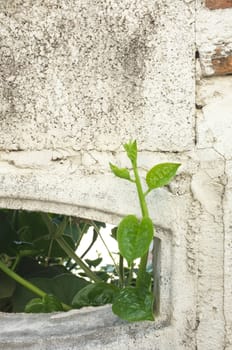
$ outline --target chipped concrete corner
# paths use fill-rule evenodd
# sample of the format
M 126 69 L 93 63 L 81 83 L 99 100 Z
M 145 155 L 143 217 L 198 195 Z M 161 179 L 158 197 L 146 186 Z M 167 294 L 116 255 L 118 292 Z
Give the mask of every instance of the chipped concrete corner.
M 63 1 L 53 0 L 15 0 L 9 1 L 0 0 L 0 100 L 0 206 L 64 213 L 117 224 L 122 215 L 140 211 L 133 186 L 113 177 L 108 168 L 109 161 L 125 166 L 127 162 L 121 144 L 135 137 L 138 141 L 140 170 L 142 174 L 156 163 L 164 161 L 182 162 L 179 173 L 169 187 L 149 195 L 149 205 L 161 244 L 160 252 L 160 314 L 155 323 L 127 324 L 118 320 L 108 307 L 50 315 L 0 315 L 0 347 L 9 350 L 26 348 L 30 350 L 108 349 L 169 350 L 232 350 L 232 249 L 231 231 L 232 223 L 232 145 L 230 141 L 232 133 L 232 76 L 216 76 L 211 58 L 222 53 L 217 50 L 218 44 L 213 23 L 222 31 L 222 40 L 230 52 L 232 34 L 231 23 L 232 9 L 227 9 L 221 23 L 222 10 L 208 11 L 200 1 L 136 0 Z M 195 30 L 197 30 L 197 46 L 200 56 L 195 65 Z

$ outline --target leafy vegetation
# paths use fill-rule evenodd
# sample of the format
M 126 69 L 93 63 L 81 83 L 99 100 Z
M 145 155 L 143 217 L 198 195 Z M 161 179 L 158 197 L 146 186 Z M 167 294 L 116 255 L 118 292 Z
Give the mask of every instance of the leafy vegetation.
M 95 221 L 68 217 L 63 215 L 4 209 L 0 211 L 0 311 L 11 312 L 45 312 L 64 311 L 85 306 L 97 306 L 111 303 L 113 312 L 121 318 L 130 321 L 154 320 L 153 310 L 154 298 L 152 291 L 152 274 L 147 267 L 148 253 L 154 234 L 154 227 L 148 211 L 146 196 L 154 189 L 168 184 L 175 174 L 180 164 L 174 163 L 164 163 L 156 165 L 148 171 L 146 178 L 147 190 L 143 190 L 137 167 L 137 145 L 135 141 L 125 144 L 124 147 L 133 169 L 119 168 L 115 165 L 109 164 L 114 175 L 135 184 L 137 191 L 142 214 L 140 219 L 133 215 L 129 215 L 123 218 L 116 229 L 112 229 L 112 237 L 117 240 L 119 251 L 116 259 L 108 246 L 108 252 L 112 259 L 112 265 L 105 266 L 98 268 L 102 261 L 101 257 L 94 260 L 85 259 L 86 255 L 95 243 L 98 236 L 105 243 L 100 229 L 106 225 Z M 92 239 L 82 256 L 76 254 L 77 248 L 82 244 L 84 236 L 91 226 L 93 230 Z M 135 259 L 139 259 L 139 266 L 135 264 Z

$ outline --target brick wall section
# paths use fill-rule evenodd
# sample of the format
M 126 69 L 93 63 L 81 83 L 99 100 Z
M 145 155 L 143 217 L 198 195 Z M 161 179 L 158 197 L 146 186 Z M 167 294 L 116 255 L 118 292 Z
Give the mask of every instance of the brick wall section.
M 213 10 L 216 9 L 223 9 L 232 7 L 232 0 L 206 0 L 206 7 L 208 7 L 208 8 Z
M 232 0 L 205 0 L 203 7 L 199 11 L 197 15 L 197 47 L 199 52 L 199 56 L 202 74 L 204 76 L 211 76 L 215 75 L 217 76 L 232 75 Z
M 219 47 L 216 50 L 215 54 L 211 56 L 213 57 L 211 59 L 213 70 L 214 68 L 215 75 L 223 75 L 232 74 L 232 52 L 228 53 L 225 53 L 223 49 Z

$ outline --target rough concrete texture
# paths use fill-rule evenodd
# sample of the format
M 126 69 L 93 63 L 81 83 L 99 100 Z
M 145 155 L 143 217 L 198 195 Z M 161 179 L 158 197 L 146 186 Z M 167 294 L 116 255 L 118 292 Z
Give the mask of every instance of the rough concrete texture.
M 198 129 L 198 140 L 201 148 L 213 148 L 227 159 L 231 159 L 232 155 L 232 146 L 231 142 L 232 128 L 232 101 L 231 97 L 232 85 L 232 77 L 219 77 L 209 80 L 204 80 L 200 83 L 199 92 L 198 105 L 201 109 L 198 114 L 199 118 Z
M 112 314 L 110 306 L 96 308 L 87 308 L 79 311 L 75 310 L 65 313 L 45 315 L 32 315 L 20 314 L 12 316 L 4 315 L 0 317 L 1 332 L 0 345 L 1 349 L 11 350 L 15 349 L 20 350 L 26 349 L 31 350 L 49 350 L 53 349 L 62 350 L 71 350 L 78 349 L 89 350 L 94 348 L 99 350 L 106 349 L 112 350 L 123 349 L 131 350 L 135 348 L 148 350 L 171 349 L 173 344 L 172 335 L 172 329 L 167 327 L 159 321 L 155 322 L 144 322 L 142 328 L 139 323 L 129 324 L 120 320 Z M 144 333 L 146 333 L 146 342 L 144 342 Z M 12 339 L 12 333 L 14 333 L 14 337 Z
M 194 41 L 195 1 L 187 0 L 161 1 L 132 1 L 127 0 L 103 1 L 14 0 L 9 2 L 0 0 L 2 45 L 0 49 L 2 84 L 0 131 L 0 207 L 41 210 L 85 217 L 116 224 L 123 215 L 133 213 L 141 215 L 134 186 L 112 176 L 109 171 L 108 161 L 122 166 L 129 165 L 120 145 L 133 137 L 138 138 L 140 171 L 144 178 L 147 169 L 159 162 L 171 161 L 183 163 L 171 185 L 148 195 L 149 209 L 156 226 L 161 245 L 158 251 L 160 258 L 157 269 L 160 298 L 160 314 L 154 323 L 128 324 L 117 319 L 111 312 L 109 307 L 49 315 L 0 315 L 0 347 L 7 350 L 20 349 L 40 350 L 95 349 L 182 350 L 232 350 L 232 298 L 231 207 L 232 191 L 231 106 L 232 77 L 202 77 L 213 74 L 211 56 L 220 40 L 229 44 L 231 17 L 231 9 L 208 11 L 200 0 L 196 2 L 196 18 L 197 44 L 202 62 L 197 62 L 197 114 L 193 114 L 195 86 L 193 54 Z
M 113 1 L 109 0 L 71 0 L 63 2 L 56 0 L 14 0 L 10 1 L 0 0 L 0 32 L 1 42 L 0 51 L 1 97 L 0 148 L 4 150 L 35 150 L 63 148 L 81 150 L 117 150 L 123 141 L 136 137 L 144 149 L 153 150 L 181 151 L 193 146 L 193 63 L 193 20 L 192 7 L 181 0 L 172 1 L 126 0 Z
M 225 259 L 224 271 L 225 275 L 224 280 L 224 289 L 225 287 L 224 296 L 224 302 L 225 318 L 227 337 L 226 336 L 227 349 L 232 349 L 232 316 L 230 311 L 232 308 L 232 278 L 231 280 L 232 272 L 232 210 L 231 206 L 232 200 L 232 160 L 228 161 L 227 160 L 226 171 L 228 175 L 228 180 L 224 200 L 225 222 L 225 241 L 224 245 L 225 255 L 224 261 Z
M 201 224 L 202 235 L 199 241 L 198 259 L 199 267 L 198 290 L 198 314 L 199 324 L 197 334 L 198 348 L 221 349 L 232 350 L 232 319 L 231 315 L 232 301 L 232 293 L 231 274 L 232 270 L 231 239 L 232 228 L 231 221 L 231 181 L 232 177 L 231 166 L 232 153 L 231 142 L 232 105 L 231 101 L 232 85 L 232 76 L 208 78 L 203 79 L 201 75 L 208 76 L 217 73 L 214 64 L 215 54 L 219 57 L 218 69 L 225 69 L 222 74 L 231 72 L 231 65 L 226 66 L 230 59 L 232 44 L 231 38 L 232 32 L 232 9 L 209 11 L 200 7 L 197 12 L 197 45 L 199 49 L 201 66 L 197 65 L 199 75 L 197 79 L 197 121 L 196 125 L 197 139 L 197 146 L 201 151 L 208 154 L 201 166 L 206 168 L 200 182 L 205 184 L 199 198 L 207 205 Z M 209 152 L 214 155 L 214 161 L 211 156 L 212 163 L 211 170 L 206 165 L 206 160 L 209 165 Z M 197 185 L 198 190 L 200 193 L 200 186 Z M 224 62 L 219 62 L 224 57 Z
M 232 106 L 231 102 L 232 78 L 228 77 L 216 77 L 208 79 L 198 79 L 197 97 L 196 102 L 198 107 L 197 114 L 197 140 L 198 154 L 204 154 L 201 165 L 201 171 L 198 176 L 195 187 L 198 192 L 198 199 L 204 207 L 200 223 L 202 232 L 199 242 L 198 259 L 199 269 L 198 286 L 198 313 L 199 324 L 197 334 L 198 348 L 221 349 L 232 349 L 232 320 L 230 311 L 232 306 L 231 291 L 231 263 L 232 259 L 231 252 L 231 220 L 230 216 L 231 210 L 231 176 L 230 165 L 232 156 L 231 139 Z M 209 335 L 206 340 L 205 334 Z

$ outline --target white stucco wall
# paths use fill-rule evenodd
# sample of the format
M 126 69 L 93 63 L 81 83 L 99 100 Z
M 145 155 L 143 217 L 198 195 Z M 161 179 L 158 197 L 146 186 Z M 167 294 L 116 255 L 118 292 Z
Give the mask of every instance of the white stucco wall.
M 197 130 L 198 148 L 213 152 L 215 156 L 211 170 L 207 169 L 204 181 L 208 183 L 207 187 L 211 188 L 212 196 L 202 194 L 206 202 L 211 203 L 207 210 L 207 214 L 212 222 L 212 229 L 205 229 L 202 234 L 199 246 L 199 262 L 202 261 L 200 271 L 198 293 L 199 302 L 198 310 L 200 322 L 198 329 L 198 343 L 202 348 L 223 349 L 232 349 L 232 320 L 230 311 L 232 307 L 231 262 L 231 237 L 232 231 L 230 215 L 231 211 L 231 174 L 230 167 L 232 154 L 231 141 L 232 131 L 231 127 L 232 119 L 232 79 L 231 75 L 219 76 L 211 76 L 215 73 L 212 59 L 217 51 L 223 58 L 231 54 L 232 16 L 232 9 L 210 11 L 205 8 L 199 7 L 196 24 L 197 32 L 197 45 L 199 50 L 201 66 L 197 61 L 197 70 L 199 75 L 197 79 L 197 93 L 196 102 L 198 106 L 197 115 Z M 226 60 L 223 67 L 225 73 L 230 70 L 230 66 L 226 67 Z
M 136 0 L 132 2 L 128 0 L 113 2 L 109 0 L 105 1 L 73 0 L 64 5 L 55 0 L 35 1 L 26 0 L 9 2 L 1 1 L 1 36 L 4 44 L 0 49 L 1 67 L 3 79 L 1 89 L 1 109 L 5 116 L 0 125 L 1 129 L 0 146 L 3 150 L 36 150 L 64 148 L 78 150 L 116 151 L 125 139 L 136 138 L 145 150 L 184 150 L 192 146 L 193 138 L 192 121 L 193 109 L 192 101 L 193 85 L 193 67 L 189 61 L 192 56 L 193 29 L 191 7 L 178 1 L 167 4 L 162 1 Z M 183 83 L 182 74 L 189 78 Z M 185 132 L 180 132 L 179 125 L 184 127 Z M 180 51 L 186 53 L 179 59 Z M 178 36 L 180 41 L 174 40 Z
M 229 19 L 232 14 L 232 9 L 227 9 L 224 24 L 221 14 L 205 9 L 201 1 L 126 1 L 79 1 L 35 0 L 14 0 L 10 2 L 0 0 L 0 34 L 3 43 L 0 49 L 0 114 L 0 206 L 57 212 L 91 218 L 116 224 L 124 214 L 140 213 L 134 186 L 112 176 L 108 165 L 109 161 L 122 166 L 129 165 L 121 146 L 131 138 L 138 139 L 140 170 L 142 174 L 153 165 L 162 161 L 182 162 L 178 175 L 168 188 L 157 190 L 149 196 L 149 208 L 161 241 L 161 314 L 154 323 L 124 324 L 112 315 L 108 307 L 96 310 L 53 315 L 0 315 L 0 345 L 6 349 L 21 348 L 23 341 L 28 349 L 88 349 L 113 349 L 206 350 L 232 350 L 231 285 L 232 260 L 231 251 L 231 187 L 232 170 L 231 155 L 232 77 L 204 77 L 213 74 L 209 56 L 209 43 L 216 45 L 215 32 L 211 33 L 214 21 L 225 31 L 223 41 L 232 34 Z M 60 336 L 56 328 L 67 323 L 66 336 Z M 201 63 L 194 60 L 196 46 L 200 53 Z

